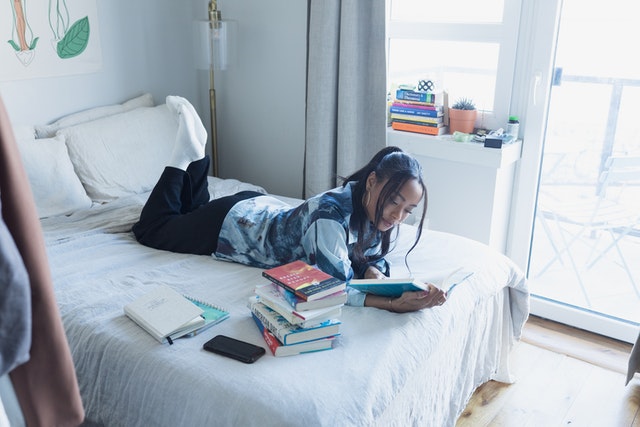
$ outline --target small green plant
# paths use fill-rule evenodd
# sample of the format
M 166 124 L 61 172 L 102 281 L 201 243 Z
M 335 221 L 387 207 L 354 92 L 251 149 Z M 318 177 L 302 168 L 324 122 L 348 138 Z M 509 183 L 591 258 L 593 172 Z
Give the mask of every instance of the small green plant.
M 459 110 L 474 110 L 477 108 L 476 107 L 472 99 L 468 98 L 459 98 L 452 106 L 451 108 Z

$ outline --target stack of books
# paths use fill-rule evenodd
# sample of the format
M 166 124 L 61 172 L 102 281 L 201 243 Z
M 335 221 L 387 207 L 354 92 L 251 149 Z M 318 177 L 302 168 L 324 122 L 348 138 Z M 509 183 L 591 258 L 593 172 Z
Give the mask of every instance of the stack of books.
M 410 90 L 401 88 L 396 90 L 396 96 L 389 108 L 390 115 L 391 127 L 396 130 L 414 132 L 432 135 L 438 135 L 445 134 L 447 131 L 445 116 L 446 95 L 442 92 L 436 93 Z
M 342 307 L 347 300 L 346 283 L 313 267 L 302 261 L 294 262 L 264 271 L 262 275 L 271 281 L 258 286 L 249 301 L 249 307 L 254 320 L 274 356 L 286 356 L 331 349 L 334 340 L 340 333 Z

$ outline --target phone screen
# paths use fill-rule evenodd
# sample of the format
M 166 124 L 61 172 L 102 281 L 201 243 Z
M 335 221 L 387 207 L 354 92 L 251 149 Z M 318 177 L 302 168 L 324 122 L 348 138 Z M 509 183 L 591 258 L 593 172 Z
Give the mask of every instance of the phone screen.
M 213 338 L 204 344 L 203 348 L 208 351 L 235 359 L 247 363 L 253 363 L 263 355 L 265 354 L 265 348 L 256 345 L 223 335 L 218 335 Z

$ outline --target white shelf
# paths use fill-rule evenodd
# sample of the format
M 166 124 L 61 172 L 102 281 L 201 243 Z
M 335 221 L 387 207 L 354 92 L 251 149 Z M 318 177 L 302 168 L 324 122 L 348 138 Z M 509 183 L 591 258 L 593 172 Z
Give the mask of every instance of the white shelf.
M 506 249 L 506 241 L 516 165 L 521 155 L 522 141 L 506 144 L 501 148 L 487 148 L 481 143 L 472 142 L 464 143 L 454 141 L 451 135 L 433 136 L 387 129 L 387 145 L 399 147 L 411 154 L 421 163 L 429 197 L 429 205 L 427 213 L 428 225 L 430 229 L 458 234 L 487 244 L 504 253 Z
M 513 143 L 503 145 L 500 149 L 484 147 L 483 143 L 471 142 L 456 142 L 451 135 L 433 136 L 387 129 L 387 145 L 397 146 L 410 153 L 416 155 L 488 167 L 499 168 L 514 163 L 520 159 L 523 141 L 519 140 Z

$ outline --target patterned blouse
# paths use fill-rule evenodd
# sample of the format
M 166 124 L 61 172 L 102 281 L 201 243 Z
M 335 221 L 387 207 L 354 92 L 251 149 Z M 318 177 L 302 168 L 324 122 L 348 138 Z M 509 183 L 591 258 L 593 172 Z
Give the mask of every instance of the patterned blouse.
M 389 266 L 385 258 L 379 258 L 367 263 L 358 262 L 352 259 L 354 246 L 357 240 L 357 231 L 349 225 L 353 211 L 352 190 L 355 183 L 350 181 L 346 186 L 333 189 L 309 199 L 297 207 L 293 207 L 275 198 L 268 196 L 261 196 L 239 202 L 226 215 L 220 232 L 217 250 L 213 255 L 219 259 L 228 260 L 266 269 L 300 259 L 317 266 L 327 273 L 344 280 L 363 277 L 367 268 L 372 265 L 376 267 L 385 274 L 389 275 Z M 376 255 L 380 249 L 381 233 L 371 225 L 370 232 L 375 233 L 371 246 L 365 251 L 365 255 Z M 364 294 L 349 289 L 348 304 L 360 306 L 364 305 Z

